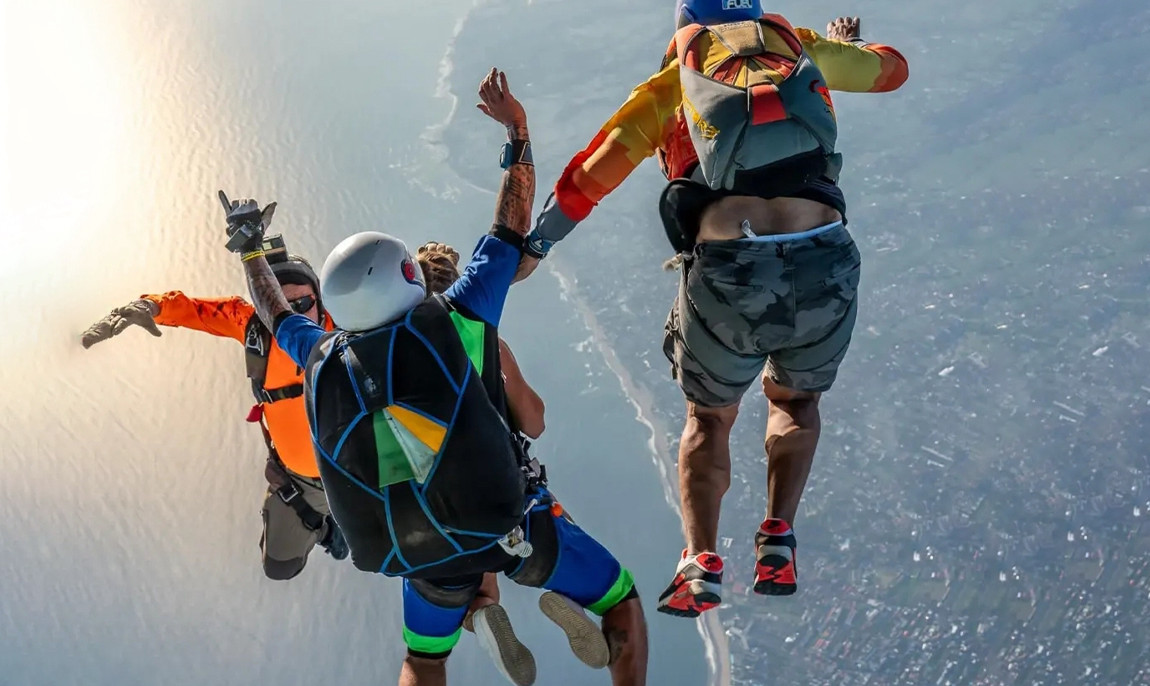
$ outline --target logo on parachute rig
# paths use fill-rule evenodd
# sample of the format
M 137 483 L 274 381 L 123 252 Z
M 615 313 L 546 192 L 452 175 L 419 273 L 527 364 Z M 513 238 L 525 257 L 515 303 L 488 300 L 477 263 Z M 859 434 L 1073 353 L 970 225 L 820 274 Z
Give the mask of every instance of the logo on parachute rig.
M 837 121 L 837 117 L 834 108 L 829 89 L 819 79 L 810 81 L 809 88 L 811 92 L 819 94 L 822 98 L 829 114 Z
M 414 264 L 410 259 L 404 258 L 401 264 L 401 271 L 405 280 L 409 283 L 417 285 L 421 285 L 416 277 L 416 273 Z

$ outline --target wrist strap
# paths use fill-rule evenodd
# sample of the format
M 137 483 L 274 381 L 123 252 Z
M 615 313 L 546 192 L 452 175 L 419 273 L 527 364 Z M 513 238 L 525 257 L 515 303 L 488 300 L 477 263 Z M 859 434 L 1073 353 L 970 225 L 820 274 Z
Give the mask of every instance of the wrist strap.
M 533 230 L 524 239 L 521 251 L 526 255 L 538 260 L 542 260 L 547 254 L 554 243 L 543 238 L 538 234 L 537 230 Z
M 505 225 L 496 223 L 492 225 L 488 234 L 517 248 L 522 252 L 524 249 L 524 237 Z
M 500 162 L 503 169 L 507 169 L 514 164 L 524 164 L 529 166 L 533 166 L 533 159 L 530 141 L 519 139 L 512 139 L 505 144 L 501 152 L 501 158 Z
M 247 252 L 241 254 L 241 261 L 245 263 L 249 261 L 266 255 L 265 251 L 258 247 L 257 249 Z

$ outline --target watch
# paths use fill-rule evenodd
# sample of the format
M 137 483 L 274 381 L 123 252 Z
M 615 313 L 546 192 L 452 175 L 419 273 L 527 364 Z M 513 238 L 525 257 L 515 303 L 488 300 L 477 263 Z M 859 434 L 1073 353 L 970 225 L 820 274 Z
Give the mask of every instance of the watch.
M 541 260 L 545 258 L 550 249 L 554 245 L 554 241 L 550 241 L 541 237 L 536 230 L 532 230 L 524 239 L 521 248 L 521 252 L 535 259 Z
M 500 167 L 505 170 L 513 164 L 519 163 L 533 166 L 533 161 L 530 141 L 516 139 L 508 142 L 503 145 L 500 156 Z

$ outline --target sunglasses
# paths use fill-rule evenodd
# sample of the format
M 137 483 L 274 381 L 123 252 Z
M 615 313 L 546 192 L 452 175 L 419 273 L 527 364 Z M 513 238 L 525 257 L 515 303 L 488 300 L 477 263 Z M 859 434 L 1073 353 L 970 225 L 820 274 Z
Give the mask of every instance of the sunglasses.
M 302 296 L 304 297 L 289 301 L 289 305 L 294 312 L 301 314 L 308 312 L 316 303 L 316 298 L 311 295 Z

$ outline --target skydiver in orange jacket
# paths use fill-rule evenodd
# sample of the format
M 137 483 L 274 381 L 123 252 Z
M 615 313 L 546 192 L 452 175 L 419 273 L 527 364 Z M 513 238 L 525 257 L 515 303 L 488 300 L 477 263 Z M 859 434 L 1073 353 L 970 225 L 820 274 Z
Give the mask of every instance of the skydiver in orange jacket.
M 162 335 L 157 325 L 187 328 L 238 341 L 245 346 L 248 373 L 257 402 L 247 420 L 260 424 L 268 449 L 264 475 L 269 484 L 262 509 L 263 527 L 260 543 L 264 573 L 271 580 L 288 580 L 301 573 L 311 550 L 317 543 L 336 560 L 347 558 L 348 550 L 338 526 L 331 516 L 316 463 L 302 395 L 303 384 L 302 371 L 274 341 L 249 302 L 238 296 L 222 298 L 191 298 L 177 290 L 161 294 L 149 294 L 114 310 L 82 334 L 82 345 L 86 348 L 117 335 L 132 326 L 140 326 L 155 336 Z M 307 261 L 280 249 L 283 258 L 272 266 L 293 309 L 330 329 L 334 327 L 323 309 L 319 294 L 319 279 Z

